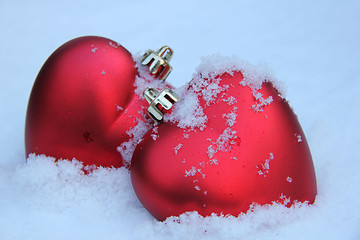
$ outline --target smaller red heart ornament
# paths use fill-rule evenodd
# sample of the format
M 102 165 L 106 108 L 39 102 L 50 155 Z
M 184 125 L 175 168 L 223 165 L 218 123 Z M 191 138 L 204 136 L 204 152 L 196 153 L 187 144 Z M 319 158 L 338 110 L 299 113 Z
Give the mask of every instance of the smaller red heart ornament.
M 225 72 L 201 70 L 190 83 L 178 91 L 181 99 L 174 105 L 173 112 L 165 117 L 165 122 L 155 127 L 146 134 L 136 148 L 131 163 L 131 179 L 136 194 L 143 205 L 156 219 L 163 220 L 171 216 L 177 216 L 188 211 L 196 211 L 203 216 L 208 216 L 214 213 L 235 216 L 247 211 L 254 202 L 261 205 L 279 201 L 289 206 L 298 201 L 313 203 L 317 194 L 316 179 L 311 154 L 303 131 L 296 116 L 287 102 L 266 76 L 253 71 L 249 72 L 239 67 L 231 67 Z
M 125 164 L 117 148 L 124 142 L 129 141 L 130 137 L 127 132 L 138 124 L 143 118 L 148 103 L 136 94 L 135 79 L 140 77 L 136 67 L 136 63 L 129 51 L 116 42 L 102 37 L 89 36 L 77 38 L 66 43 L 57 49 L 47 60 L 41 69 L 37 77 L 32 90 L 28 105 L 26 120 L 25 137 L 26 154 L 43 154 L 60 159 L 76 159 L 83 162 L 85 166 L 93 165 L 107 167 L 120 167 Z

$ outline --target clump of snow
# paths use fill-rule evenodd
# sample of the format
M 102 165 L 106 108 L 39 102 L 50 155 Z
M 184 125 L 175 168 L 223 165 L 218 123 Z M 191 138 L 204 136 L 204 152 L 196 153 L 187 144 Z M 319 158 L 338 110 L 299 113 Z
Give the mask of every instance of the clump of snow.
M 221 100 L 228 103 L 229 106 L 230 104 L 230 106 L 236 103 L 237 102 L 235 97 L 231 96 L 226 99 L 222 97 Z
M 185 177 L 189 177 L 194 176 L 198 173 L 201 174 L 202 178 L 205 178 L 205 175 L 201 172 L 202 170 L 201 168 L 197 168 L 193 166 L 190 170 L 185 170 Z
M 233 75 L 234 72 L 239 71 L 243 74 L 244 78 L 240 83 L 243 86 L 249 86 L 253 90 L 259 90 L 264 82 L 271 81 L 276 89 L 278 90 L 281 96 L 285 96 L 285 90 L 283 84 L 275 79 L 276 79 L 268 68 L 264 66 L 256 66 L 242 60 L 235 56 L 229 57 L 223 56 L 219 54 L 217 54 L 210 56 L 201 58 L 201 64 L 197 68 L 197 74 L 194 76 L 199 75 L 203 78 L 208 79 L 217 79 L 221 75 L 227 73 Z
M 205 128 L 208 117 L 204 113 L 204 108 L 214 103 L 218 98 L 222 101 L 226 102 L 231 106 L 237 102 L 236 98 L 232 96 L 227 96 L 224 94 L 231 86 L 221 83 L 221 75 L 227 73 L 232 75 L 236 72 L 241 72 L 245 76 L 243 80 L 239 82 L 239 86 L 247 86 L 251 88 L 257 103 L 252 106 L 252 109 L 257 112 L 263 111 L 263 107 L 269 105 L 273 100 L 272 95 L 265 99 L 260 92 L 258 92 L 264 82 L 271 81 L 275 87 L 280 85 L 268 71 L 260 67 L 254 66 L 235 57 L 226 57 L 219 55 L 214 55 L 207 57 L 203 57 L 200 65 L 198 66 L 191 82 L 180 88 L 174 90 L 181 100 L 174 105 L 171 114 L 165 114 L 164 119 L 165 122 L 174 122 L 181 128 L 194 128 L 198 127 L 201 130 Z M 227 119 L 227 124 L 231 127 L 235 123 L 236 113 L 234 112 L 223 116 Z M 144 84 L 145 79 L 137 80 L 138 89 L 145 90 L 145 88 L 141 88 L 139 84 Z M 205 106 L 201 105 L 201 100 L 205 101 Z M 282 96 L 285 94 L 278 88 Z
M 200 105 L 199 99 L 197 94 L 191 91 L 186 91 L 188 90 L 184 87 L 175 90 L 177 95 L 182 99 L 176 103 L 172 109 L 172 113 L 166 113 L 164 116 L 164 122 L 172 122 L 177 123 L 178 127 L 183 128 L 194 128 L 198 127 L 202 130 L 206 125 L 207 120 L 207 116 L 204 114 L 203 109 Z
M 232 111 L 229 113 L 224 113 L 222 117 L 226 119 L 226 123 L 229 127 L 233 127 L 236 122 L 237 114 L 237 112 L 236 114 L 238 108 L 236 107 L 234 107 Z
M 152 131 L 151 136 L 154 141 L 156 141 L 158 138 L 159 137 L 158 132 L 158 126 L 154 126 L 156 127 L 153 127 L 151 131 Z
M 257 103 L 252 105 L 252 109 L 256 112 L 261 112 L 263 111 L 263 107 L 266 106 L 271 105 L 269 104 L 273 101 L 273 97 L 271 96 L 265 99 L 261 93 L 254 91 L 253 90 L 253 94 L 257 102 Z
M 263 175 L 265 177 L 269 174 L 270 166 L 270 161 L 274 159 L 274 154 L 272 153 L 270 153 L 268 158 L 259 166 L 257 166 L 258 172 L 259 175 Z
M 98 48 L 96 47 L 94 47 L 94 45 L 91 46 L 95 48 L 93 48 L 91 49 L 92 53 L 96 53 L 96 52 Z
M 110 41 L 109 40 L 109 45 L 114 48 L 117 48 L 121 46 L 118 42 Z

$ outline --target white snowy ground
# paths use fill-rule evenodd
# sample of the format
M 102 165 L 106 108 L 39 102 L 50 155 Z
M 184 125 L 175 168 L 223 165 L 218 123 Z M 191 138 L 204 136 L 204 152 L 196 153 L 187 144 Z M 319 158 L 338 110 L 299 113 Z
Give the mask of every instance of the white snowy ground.
M 35 239 L 209 239 L 360 239 L 360 210 L 359 137 L 360 43 L 360 2 L 343 0 L 331 1 L 261 1 L 257 0 L 239 1 L 179 1 L 175 2 L 130 0 L 126 1 L 44 1 L 0 0 L 0 134 L 0 240 Z M 137 200 L 132 190 L 128 172 L 124 169 L 112 170 L 101 169 L 92 175 L 85 176 L 80 174 L 80 165 L 63 162 L 56 165 L 49 159 L 33 159 L 26 165 L 24 153 L 24 124 L 27 102 L 34 79 L 45 60 L 58 46 L 71 39 L 83 35 L 101 35 L 117 41 L 134 53 L 168 44 L 176 51 L 172 63 L 174 69 L 168 80 L 177 87 L 189 81 L 202 56 L 218 53 L 227 56 L 235 55 L 253 64 L 264 63 L 272 70 L 275 76 L 287 86 L 287 97 L 297 114 L 308 139 L 313 156 L 318 181 L 318 196 L 314 206 L 289 209 L 278 206 L 258 208 L 252 213 L 235 218 L 210 217 L 202 218 L 195 214 L 181 216 L 181 224 L 171 220 L 161 223 L 153 219 Z

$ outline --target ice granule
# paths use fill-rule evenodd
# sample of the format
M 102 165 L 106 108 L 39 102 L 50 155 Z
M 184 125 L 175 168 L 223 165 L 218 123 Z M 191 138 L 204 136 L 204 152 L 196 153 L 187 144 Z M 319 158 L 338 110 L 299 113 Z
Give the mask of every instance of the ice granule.
M 271 96 L 265 99 L 261 93 L 254 91 L 253 90 L 253 95 L 258 103 L 252 105 L 252 109 L 256 112 L 261 112 L 263 111 L 263 107 L 266 106 L 271 105 L 269 104 L 273 101 L 273 97 Z
M 219 163 L 217 159 L 212 159 L 209 161 L 210 165 L 218 165 Z
M 119 44 L 119 43 L 111 41 L 109 41 L 109 45 L 112 47 L 117 48 L 122 45 Z
M 286 180 L 287 181 L 290 183 L 294 180 L 290 177 L 287 177 Z
M 258 173 L 259 175 L 263 175 L 265 178 L 269 172 L 270 168 L 270 161 L 274 159 L 274 155 L 275 154 L 271 153 L 269 154 L 269 158 L 264 161 L 261 165 L 255 167 L 258 169 Z
M 177 154 L 179 150 L 180 150 L 183 145 L 184 144 L 179 143 L 181 144 L 179 144 L 174 148 L 175 154 Z
M 226 122 L 229 127 L 234 127 L 232 126 L 236 123 L 237 113 L 236 113 L 238 108 L 236 107 L 234 107 L 232 111 L 232 112 L 226 114 L 225 112 L 222 116 L 226 119 Z
M 153 127 L 152 131 L 151 136 L 154 141 L 156 141 L 159 136 L 158 133 L 158 126 L 154 126 L 156 127 Z
M 295 134 L 296 138 L 297 136 L 297 141 L 300 142 L 302 142 L 302 136 L 299 134 Z
M 230 97 L 226 99 L 222 98 L 222 101 L 227 102 L 230 106 L 236 103 L 237 102 L 235 97 L 231 96 Z
M 190 170 L 185 170 L 185 177 L 195 176 L 197 173 L 201 174 L 202 178 L 205 178 L 205 174 L 202 173 L 201 169 L 197 168 L 193 166 Z
M 197 169 L 194 167 L 193 167 L 189 170 L 185 170 L 185 177 L 193 176 L 197 173 Z

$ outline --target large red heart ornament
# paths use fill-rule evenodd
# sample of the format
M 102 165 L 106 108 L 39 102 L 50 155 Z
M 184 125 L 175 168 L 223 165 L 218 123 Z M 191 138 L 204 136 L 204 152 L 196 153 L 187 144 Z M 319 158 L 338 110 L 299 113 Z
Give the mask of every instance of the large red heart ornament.
M 189 84 L 177 91 L 181 99 L 174 105 L 173 112 L 165 117 L 165 121 L 148 132 L 137 146 L 132 159 L 131 172 L 132 183 L 137 196 L 146 209 L 158 220 L 164 220 L 170 216 L 177 216 L 188 211 L 196 211 L 205 217 L 212 214 L 237 215 L 248 210 L 253 203 L 262 204 L 270 204 L 274 202 L 280 202 L 290 206 L 296 201 L 313 203 L 317 194 L 316 179 L 311 154 L 303 131 L 296 116 L 287 102 L 266 76 L 237 67 L 232 67 L 225 71 L 200 71 Z M 220 62 L 214 61 L 214 66 Z
M 130 137 L 127 131 L 137 125 L 139 120 L 143 118 L 148 103 L 136 94 L 134 85 L 138 72 L 132 55 L 121 45 L 109 39 L 101 37 L 88 36 L 77 38 L 66 43 L 57 49 L 47 60 L 38 74 L 32 90 L 28 105 L 26 121 L 25 140 L 26 154 L 43 154 L 60 159 L 76 159 L 83 162 L 85 166 L 93 165 L 107 167 L 119 167 L 124 165 L 122 157 L 117 148 L 124 142 L 129 141 Z

